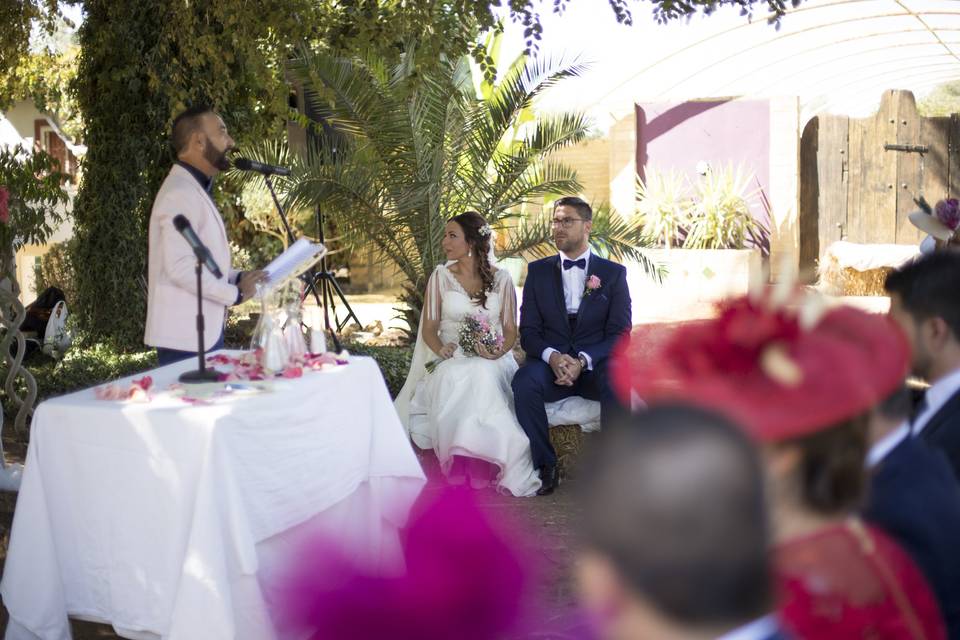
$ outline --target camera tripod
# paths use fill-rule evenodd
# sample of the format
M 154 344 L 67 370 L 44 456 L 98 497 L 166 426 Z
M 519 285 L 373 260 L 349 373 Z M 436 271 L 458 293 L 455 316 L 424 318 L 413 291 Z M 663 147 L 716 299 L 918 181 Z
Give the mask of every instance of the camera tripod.
M 338 335 L 351 319 L 362 329 L 359 319 L 347 300 L 343 291 L 333 274 L 328 270 L 326 254 L 319 261 L 319 272 L 314 266 L 298 277 L 305 283 L 305 289 L 301 295 L 301 304 L 308 294 L 312 294 L 318 306 L 323 308 L 324 330 L 330 332 L 335 351 L 339 352 L 343 349 Z M 293 244 L 296 240 L 268 175 L 263 177 L 276 207 L 289 243 Z M 325 241 L 322 209 L 317 205 L 316 214 L 318 238 L 322 245 Z M 347 313 L 342 322 L 337 319 L 335 296 L 339 298 Z M 329 321 L 332 310 L 333 324 Z

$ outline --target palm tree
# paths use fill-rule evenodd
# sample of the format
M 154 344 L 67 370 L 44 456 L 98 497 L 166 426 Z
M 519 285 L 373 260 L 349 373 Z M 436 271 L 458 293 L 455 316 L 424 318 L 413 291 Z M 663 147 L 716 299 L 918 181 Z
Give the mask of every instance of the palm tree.
M 552 152 L 585 139 L 590 125 L 582 113 L 569 113 L 539 118 L 530 117 L 530 106 L 537 95 L 562 80 L 581 74 L 584 66 L 526 59 L 513 65 L 500 82 L 483 86 L 484 98 L 477 97 L 467 59 L 442 60 L 426 69 L 417 69 L 408 53 L 393 68 L 373 57 L 341 58 L 327 52 L 303 49 L 290 69 L 311 92 L 314 108 L 344 137 L 336 151 L 311 152 L 294 164 L 294 173 L 286 186 L 290 207 L 322 207 L 343 237 L 359 246 L 370 245 L 400 268 L 406 279 L 401 299 L 409 308 L 401 310 L 411 332 L 416 331 L 427 277 L 442 259 L 440 241 L 446 220 L 466 210 L 477 210 L 495 228 L 507 231 L 506 256 L 548 245 L 551 236 L 549 224 L 524 219 L 520 212 L 557 194 L 575 193 L 581 188 L 572 169 L 547 159 Z M 614 254 L 643 258 L 631 244 L 640 238 L 623 224 L 610 230 L 614 236 L 595 238 L 616 248 Z

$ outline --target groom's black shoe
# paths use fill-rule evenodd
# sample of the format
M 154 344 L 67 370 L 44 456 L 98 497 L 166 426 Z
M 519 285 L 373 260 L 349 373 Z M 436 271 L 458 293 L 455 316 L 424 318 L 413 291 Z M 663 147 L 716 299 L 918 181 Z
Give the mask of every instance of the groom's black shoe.
M 539 475 L 541 482 L 541 487 L 537 492 L 537 496 L 542 496 L 551 495 L 559 485 L 559 472 L 556 466 L 539 467 Z

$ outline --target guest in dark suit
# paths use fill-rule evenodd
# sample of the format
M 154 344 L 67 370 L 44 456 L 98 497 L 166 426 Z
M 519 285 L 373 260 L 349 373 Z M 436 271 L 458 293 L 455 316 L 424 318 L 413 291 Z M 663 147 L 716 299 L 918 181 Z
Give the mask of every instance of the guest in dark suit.
M 911 425 L 912 433 L 946 454 L 956 475 L 960 478 L 960 251 L 939 251 L 920 258 L 889 275 L 884 286 L 891 298 L 890 314 L 903 328 L 911 345 L 913 373 L 927 381 L 930 385 Z
M 768 512 L 764 497 L 764 476 L 758 453 L 741 430 L 714 414 L 700 409 L 666 405 L 635 416 L 618 416 L 602 433 L 598 448 L 587 452 L 581 486 L 581 526 L 585 549 L 575 566 L 583 600 L 602 638 L 708 639 L 773 640 L 783 637 L 774 614 L 773 584 L 769 548 L 772 543 Z
M 560 254 L 531 262 L 523 290 L 519 329 L 521 344 L 528 358 L 515 375 L 512 384 L 518 421 L 530 440 L 533 465 L 538 469 L 542 483 L 539 495 L 552 494 L 558 483 L 556 454 L 549 440 L 547 418 L 544 404 L 576 395 L 602 402 L 602 416 L 609 417 L 617 403 L 607 379 L 607 362 L 612 349 L 631 328 L 631 308 L 625 267 L 591 253 L 588 242 L 592 223 L 592 208 L 578 197 L 564 197 L 555 203 L 553 218 L 553 236 Z
M 925 574 L 939 602 L 949 636 L 953 640 L 960 640 L 960 555 L 956 549 L 960 536 L 960 486 L 942 452 L 929 448 L 922 440 L 910 437 L 908 419 L 911 409 L 911 398 L 908 390 L 900 389 L 893 394 L 871 414 L 869 429 L 871 447 L 867 455 L 867 465 L 871 473 L 869 497 L 863 517 L 887 532 L 910 554 L 920 570 Z

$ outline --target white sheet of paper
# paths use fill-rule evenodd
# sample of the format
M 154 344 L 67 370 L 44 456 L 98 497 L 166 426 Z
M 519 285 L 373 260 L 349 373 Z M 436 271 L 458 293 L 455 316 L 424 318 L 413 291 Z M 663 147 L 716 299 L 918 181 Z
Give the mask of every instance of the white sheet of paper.
M 300 238 L 285 251 L 278 256 L 263 269 L 267 274 L 266 287 L 273 287 L 282 282 L 289 277 L 297 275 L 311 266 L 325 255 L 327 250 L 323 244 L 313 243 L 304 238 Z

